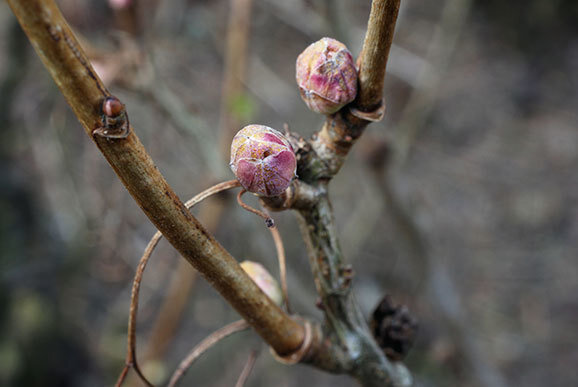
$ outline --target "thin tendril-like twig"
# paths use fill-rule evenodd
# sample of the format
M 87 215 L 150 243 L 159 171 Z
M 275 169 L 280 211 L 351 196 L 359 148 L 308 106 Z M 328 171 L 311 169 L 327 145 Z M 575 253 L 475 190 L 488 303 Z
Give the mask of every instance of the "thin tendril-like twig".
M 249 328 L 249 324 L 244 320 L 238 320 L 225 326 L 214 332 L 194 347 L 187 357 L 180 363 L 177 369 L 173 374 L 167 387 L 174 387 L 187 370 L 201 355 L 221 340 L 235 333 Z
M 146 266 L 154 250 L 162 238 L 161 232 L 157 231 L 149 242 L 139 262 L 133 282 L 128 327 L 128 338 L 127 353 L 125 365 L 114 387 L 120 387 L 124 381 L 130 368 L 133 368 L 142 381 L 149 386 L 153 386 L 144 376 L 139 368 L 136 356 L 136 326 L 140 286 Z M 240 186 L 240 183 L 236 180 L 231 180 L 217 184 L 198 194 L 184 204 L 189 209 L 208 197 L 217 193 Z
M 269 229 L 273 237 L 277 253 L 281 283 L 283 298 L 287 312 L 291 315 L 291 310 L 289 302 L 288 289 L 286 277 L 286 257 L 283 242 L 280 234 L 276 226 Z
M 274 227 L 274 222 L 272 218 L 268 215 L 267 214 L 248 205 L 242 201 L 242 195 L 248 191 L 244 189 L 243 189 L 238 193 L 237 197 L 237 201 L 240 206 L 244 209 L 250 212 L 255 214 L 260 217 L 264 219 L 267 226 L 267 227 L 271 228 Z
M 235 387 L 244 387 L 245 384 L 252 371 L 257 358 L 258 357 L 260 352 L 257 350 L 252 350 L 250 353 L 245 365 L 235 385 Z

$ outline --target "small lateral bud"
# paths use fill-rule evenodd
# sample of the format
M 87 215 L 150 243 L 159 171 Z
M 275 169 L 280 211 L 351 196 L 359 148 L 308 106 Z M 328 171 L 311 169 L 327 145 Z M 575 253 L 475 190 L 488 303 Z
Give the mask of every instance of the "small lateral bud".
M 280 306 L 283 302 L 281 290 L 278 283 L 266 269 L 259 263 L 246 260 L 241 263 L 240 265 L 249 276 L 270 299 L 276 304 Z
M 242 186 L 249 192 L 265 197 L 278 196 L 286 190 L 295 176 L 296 168 L 296 157 L 290 144 L 283 134 L 271 128 L 261 125 L 249 125 L 239 131 L 232 140 L 230 166 Z
M 124 107 L 123 106 L 119 99 L 113 96 L 110 96 L 105 99 L 103 103 L 103 113 L 108 117 L 114 118 L 115 117 L 119 116 L 122 112 Z
M 352 55 L 344 44 L 332 38 L 323 38 L 309 46 L 298 56 L 296 63 L 296 80 L 300 90 L 301 97 L 310 109 L 316 112 L 327 115 L 334 113 L 355 99 L 357 91 L 357 72 Z

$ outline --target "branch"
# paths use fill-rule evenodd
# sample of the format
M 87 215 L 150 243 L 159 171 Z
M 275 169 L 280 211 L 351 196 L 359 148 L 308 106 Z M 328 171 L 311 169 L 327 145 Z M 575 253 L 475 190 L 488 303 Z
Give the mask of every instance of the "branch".
M 278 354 L 287 355 L 299 350 L 305 338 L 305 328 L 286 314 L 269 299 L 245 273 L 230 254 L 217 242 L 189 212 L 160 173 L 131 127 L 127 124 L 128 132 L 126 137 L 114 138 L 94 134 L 95 130 L 102 127 L 102 102 L 110 95 L 92 68 L 88 60 L 54 2 L 50 0 L 7 0 L 35 49 L 87 133 L 91 137 L 130 193 L 146 215 L 188 262 L 192 264 L 251 325 Z
M 366 127 L 371 122 L 381 120 L 384 112 L 384 103 L 382 99 L 386 65 L 392 41 L 399 8 L 400 0 L 374 0 L 372 6 L 362 51 L 358 59 L 359 75 L 359 86 L 357 98 L 352 104 L 348 105 L 335 114 L 328 116 L 324 126 L 311 141 L 311 146 L 317 155 L 309 162 L 305 162 L 298 174 L 304 181 L 309 182 L 321 177 L 328 179 L 332 177 L 340 170 L 351 147 L 361 135 Z
M 355 377 L 365 386 L 407 386 L 411 384 L 411 376 L 403 364 L 389 361 L 375 341 L 351 292 L 352 268 L 346 264 L 340 247 L 328 193 L 328 185 L 331 178 L 340 170 L 351 147 L 369 123 L 380 118 L 383 113 L 382 94 L 386 63 L 399 7 L 399 0 L 373 0 L 367 34 L 359 61 L 360 73 L 358 98 L 353 104 L 328 117 L 322 129 L 308 141 L 293 136 L 291 139 L 298 156 L 297 174 L 300 180 L 295 181 L 283 197 L 262 200 L 275 211 L 290 208 L 299 211 L 301 231 L 305 241 L 317 290 L 320 296 L 319 307 L 323 310 L 325 318 L 322 332 L 314 330 L 310 352 L 304 361 L 331 372 L 347 373 Z
M 356 108 L 364 112 L 370 112 L 378 108 L 382 103 L 383 87 L 389 53 L 392 44 L 396 22 L 400 5 L 400 0 L 378 0 L 373 1 L 363 48 L 358 61 L 359 67 L 359 84 L 360 86 L 356 102 Z

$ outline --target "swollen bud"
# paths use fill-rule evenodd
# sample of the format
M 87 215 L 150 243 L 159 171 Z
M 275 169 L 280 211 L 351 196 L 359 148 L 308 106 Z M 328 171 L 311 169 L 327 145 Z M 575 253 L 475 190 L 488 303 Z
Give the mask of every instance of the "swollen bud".
M 282 294 L 278 283 L 266 269 L 259 263 L 251 261 L 243 261 L 240 265 L 247 274 L 274 303 L 280 306 L 283 302 L 282 298 Z
M 242 186 L 249 192 L 262 196 L 278 196 L 286 190 L 295 176 L 296 168 L 296 157 L 290 144 L 283 134 L 271 128 L 261 125 L 249 125 L 239 131 L 232 140 L 230 166 Z
M 301 96 L 309 108 L 314 111 L 325 115 L 332 114 L 355 99 L 357 91 L 357 72 L 353 58 L 351 54 L 343 43 L 331 38 L 323 38 L 305 49 L 299 56 L 296 63 L 296 80 L 299 87 Z

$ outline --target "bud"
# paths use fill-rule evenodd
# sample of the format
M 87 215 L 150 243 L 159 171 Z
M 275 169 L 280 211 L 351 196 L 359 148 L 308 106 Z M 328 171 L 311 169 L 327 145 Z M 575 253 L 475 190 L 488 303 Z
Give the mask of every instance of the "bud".
M 277 196 L 286 190 L 295 176 L 296 166 L 296 157 L 290 144 L 283 134 L 271 128 L 261 125 L 249 125 L 239 131 L 232 140 L 230 167 L 241 184 L 247 191 L 262 196 Z
M 391 296 L 387 294 L 380 302 L 374 311 L 370 323 L 372 332 L 378 344 L 390 360 L 399 361 L 405 358 L 414 343 L 418 327 L 418 322 L 410 313 L 407 307 L 395 304 Z
M 278 283 L 266 269 L 259 263 L 251 261 L 243 261 L 240 265 L 249 276 L 270 299 L 276 304 L 280 306 L 282 303 L 282 294 Z
M 111 8 L 118 10 L 125 9 L 123 8 L 128 8 L 131 4 L 132 1 L 130 0 L 109 0 L 108 2 Z
M 324 38 L 308 46 L 299 56 L 296 63 L 296 78 L 302 98 L 310 109 L 321 114 L 332 114 L 355 99 L 357 91 L 357 72 L 352 55 L 344 44 L 334 39 Z

